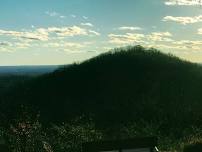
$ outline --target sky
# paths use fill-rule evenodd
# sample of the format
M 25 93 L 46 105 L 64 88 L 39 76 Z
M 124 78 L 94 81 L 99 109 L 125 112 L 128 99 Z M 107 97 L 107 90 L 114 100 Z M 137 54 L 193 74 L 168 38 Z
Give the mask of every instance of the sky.
M 45 65 L 68 64 L 75 62 L 80 62 L 87 59 L 108 51 L 114 48 L 132 45 L 141 45 L 147 48 L 153 47 L 158 49 L 165 53 L 170 53 L 183 59 L 195 62 L 202 63 L 202 2 L 199 0 L 1 0 L 0 9 L 0 66 L 11 65 Z

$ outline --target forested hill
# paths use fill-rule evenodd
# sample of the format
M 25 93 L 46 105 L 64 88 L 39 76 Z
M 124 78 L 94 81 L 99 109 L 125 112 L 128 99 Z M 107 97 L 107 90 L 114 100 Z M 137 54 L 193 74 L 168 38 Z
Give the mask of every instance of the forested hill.
M 16 87 L 8 94 L 1 97 L 2 107 L 10 107 L 0 110 L 11 115 L 15 112 L 16 105 L 27 105 L 33 107 L 39 111 L 43 120 L 50 122 L 61 122 L 83 115 L 91 118 L 100 125 L 111 125 L 142 120 L 152 122 L 156 122 L 164 126 L 168 125 L 170 128 L 175 127 L 180 127 L 192 124 L 197 125 L 202 125 L 202 122 L 197 120 L 202 120 L 202 97 L 201 93 L 202 87 L 202 76 L 201 74 L 202 68 L 196 64 L 185 61 L 171 55 L 164 54 L 154 49 L 146 49 L 140 46 L 121 48 L 110 52 L 102 54 L 96 57 L 81 63 L 61 68 L 52 73 L 40 76 L 28 82 Z

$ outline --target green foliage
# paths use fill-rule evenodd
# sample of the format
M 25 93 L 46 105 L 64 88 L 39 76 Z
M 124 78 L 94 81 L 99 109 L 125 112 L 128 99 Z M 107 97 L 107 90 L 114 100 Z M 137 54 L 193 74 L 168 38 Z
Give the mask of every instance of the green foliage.
M 85 122 L 85 124 L 79 123 L 81 122 L 75 121 L 77 122 L 69 123 L 65 123 L 62 125 L 61 126 L 55 125 L 49 130 L 50 132 L 49 136 L 52 138 L 51 142 L 53 146 L 54 151 L 64 152 L 68 151 L 75 152 L 81 152 L 82 144 L 83 143 L 91 141 L 100 140 L 102 139 L 102 133 L 95 129 L 94 125 L 91 123 Z
M 202 88 L 202 67 L 198 65 L 180 59 L 171 55 L 164 54 L 155 49 L 146 49 L 140 46 L 121 48 L 100 55 L 86 61 L 61 68 L 52 73 L 37 77 L 14 86 L 11 90 L 0 96 L 0 116 L 2 128 L 8 127 L 2 131 L 9 140 L 7 140 L 9 147 L 16 151 L 48 151 L 81 151 L 81 142 L 103 139 L 114 139 L 154 135 L 159 137 L 160 148 L 173 151 L 176 150 L 182 151 L 184 146 L 201 140 L 202 114 L 202 108 L 201 104 L 202 100 L 201 92 Z M 26 105 L 31 116 L 27 118 L 24 114 L 16 118 L 20 105 Z M 83 115 L 87 118 L 92 118 L 93 121 L 75 122 L 70 121 Z M 40 119 L 31 117 L 36 115 L 40 111 Z M 16 120 L 11 122 L 5 122 L 2 120 Z
M 81 152 L 82 148 L 82 143 L 92 141 L 98 140 L 102 139 L 102 134 L 100 131 L 96 130 L 94 125 L 92 122 L 88 122 L 82 123 L 79 119 L 74 121 L 70 123 L 64 123 L 60 125 L 55 125 L 57 124 L 52 125 L 47 128 L 42 127 L 41 123 L 39 122 L 38 118 L 33 121 L 29 116 L 25 119 L 17 119 L 11 124 L 9 128 L 1 128 L 1 139 L 5 142 L 1 143 L 11 152 L 64 152 L 68 151 L 77 152 Z M 0 151 L 2 151 L 1 146 L 0 142 Z
M 24 111 L 22 115 L 20 115 L 18 119 L 16 119 L 9 124 L 9 127 L 5 130 L 6 132 L 6 137 L 8 146 L 9 144 L 10 151 L 17 152 L 33 152 L 37 151 L 40 152 L 44 152 L 44 148 L 46 141 L 47 140 L 46 135 L 42 129 L 41 123 L 39 122 L 38 117 L 34 118 L 29 114 Z

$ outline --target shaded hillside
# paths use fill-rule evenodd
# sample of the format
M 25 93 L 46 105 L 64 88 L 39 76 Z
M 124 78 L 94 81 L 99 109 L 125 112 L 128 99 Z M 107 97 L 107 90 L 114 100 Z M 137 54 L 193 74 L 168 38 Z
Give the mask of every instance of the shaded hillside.
M 0 75 L 0 95 L 5 93 L 5 92 L 10 90 L 10 88 L 14 87 L 16 85 L 21 84 L 33 78 L 31 76 L 23 75 Z
M 4 95 L 1 99 L 3 105 L 1 110 L 12 115 L 15 111 L 16 105 L 26 104 L 32 106 L 40 111 L 43 120 L 50 122 L 59 122 L 71 119 L 78 116 L 83 115 L 93 118 L 97 124 L 105 126 L 142 120 L 152 122 L 161 123 L 162 127 L 169 125 L 169 128 L 186 126 L 191 124 L 196 125 L 202 125 L 202 111 L 202 97 L 201 93 L 202 87 L 202 78 L 201 74 L 202 68 L 199 66 L 179 59 L 170 55 L 163 54 L 154 49 L 145 49 L 139 46 L 117 49 L 111 52 L 103 54 L 79 64 L 74 64 L 70 66 L 59 69 L 52 73 L 41 76 L 13 89 L 10 94 Z

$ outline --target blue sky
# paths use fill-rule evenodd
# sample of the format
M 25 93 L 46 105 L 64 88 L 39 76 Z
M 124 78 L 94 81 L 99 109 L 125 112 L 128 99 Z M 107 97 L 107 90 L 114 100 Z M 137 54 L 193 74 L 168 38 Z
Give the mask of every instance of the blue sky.
M 202 8 L 199 0 L 1 0 L 0 11 L 0 65 L 32 65 L 65 64 L 82 61 L 89 58 L 97 55 L 101 53 L 106 52 L 115 47 L 120 47 L 130 45 L 141 45 L 147 47 L 154 47 L 160 49 L 162 52 L 171 53 L 184 59 L 194 62 L 202 62 Z

